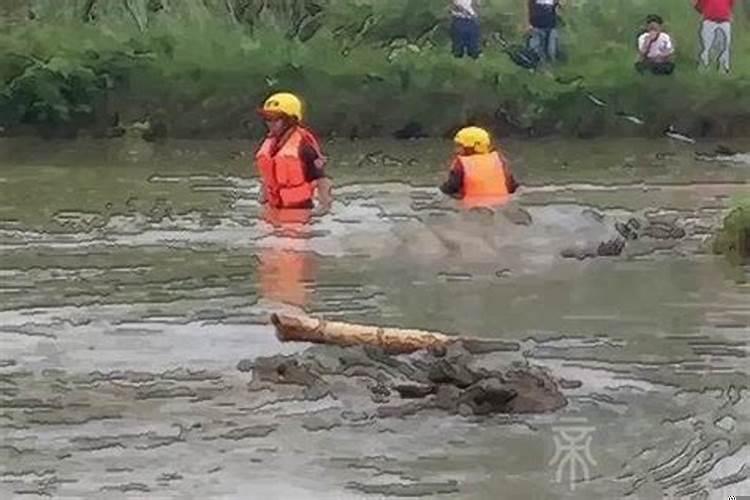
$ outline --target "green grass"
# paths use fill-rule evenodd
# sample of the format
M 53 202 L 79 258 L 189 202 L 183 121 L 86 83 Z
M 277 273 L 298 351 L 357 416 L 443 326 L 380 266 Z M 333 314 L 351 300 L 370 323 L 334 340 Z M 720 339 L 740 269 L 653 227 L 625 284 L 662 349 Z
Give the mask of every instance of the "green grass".
M 497 45 L 488 44 L 480 61 L 458 60 L 450 56 L 445 2 L 418 0 L 320 0 L 317 6 L 308 0 L 249 1 L 189 0 L 162 2 L 169 8 L 156 11 L 160 0 L 95 1 L 94 20 L 82 22 L 84 0 L 36 1 L 35 20 L 28 20 L 21 1 L 7 7 L 0 39 L 0 123 L 9 133 L 71 134 L 88 129 L 103 132 L 117 113 L 124 124 L 149 117 L 164 122 L 170 135 L 184 137 L 236 136 L 260 131 L 252 111 L 271 91 L 290 89 L 305 96 L 311 121 L 322 133 L 365 137 L 389 135 L 413 121 L 430 135 L 446 134 L 467 121 L 477 121 L 502 133 L 595 135 L 600 134 L 657 134 L 671 123 L 688 133 L 726 135 L 747 130 L 750 105 L 750 62 L 742 56 L 750 50 L 750 38 L 743 35 L 745 16 L 739 8 L 733 34 L 734 72 L 728 77 L 712 72 L 700 75 L 696 69 L 698 15 L 682 0 L 664 0 L 656 11 L 666 19 L 678 48 L 677 73 L 670 77 L 639 76 L 633 70 L 635 38 L 645 16 L 655 10 L 647 0 L 588 1 L 564 11 L 563 43 L 569 60 L 549 74 L 527 72 L 513 64 Z M 494 0 L 482 14 L 484 38 L 497 30 L 512 42 L 520 42 L 523 17 L 516 0 Z M 614 115 L 619 110 L 639 116 L 647 122 L 642 128 Z M 592 105 L 583 91 L 589 91 L 610 104 L 605 109 Z M 582 75 L 582 84 L 559 84 L 553 77 L 567 78 Z
M 723 224 L 714 240 L 714 252 L 726 256 L 729 261 L 735 264 L 741 264 L 750 262 L 750 200 L 739 204 L 729 212 L 723 221 Z

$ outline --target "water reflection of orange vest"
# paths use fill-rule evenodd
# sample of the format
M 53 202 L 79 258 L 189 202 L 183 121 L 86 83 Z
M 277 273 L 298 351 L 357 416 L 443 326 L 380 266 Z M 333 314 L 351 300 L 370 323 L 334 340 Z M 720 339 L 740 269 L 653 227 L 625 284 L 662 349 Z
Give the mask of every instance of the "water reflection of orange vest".
M 267 202 L 263 208 L 263 219 L 281 230 L 281 235 L 304 242 L 312 215 L 312 201 L 315 187 L 313 182 L 306 181 L 303 161 L 300 155 L 300 149 L 303 144 L 310 144 L 321 157 L 319 142 L 311 133 L 298 125 L 290 131 L 279 148 L 276 138 L 267 138 L 260 147 L 256 156 L 256 163 L 263 182 Z M 261 293 L 265 298 L 302 307 L 306 304 L 308 297 L 307 282 L 313 278 L 315 261 L 313 256 L 303 251 L 291 251 L 274 248 L 266 248 L 260 252 L 259 274 Z
M 263 208 L 262 216 L 265 221 L 276 227 L 281 227 L 285 232 L 289 233 L 293 237 L 298 237 L 304 229 L 304 226 L 310 222 L 312 218 L 312 210 L 305 208 L 276 208 L 266 204 Z
M 508 177 L 505 163 L 496 150 L 489 153 L 464 156 L 458 156 L 456 160 L 463 170 L 462 199 L 462 204 L 471 207 L 476 206 L 502 204 L 510 198 L 510 189 L 508 185 Z
M 259 255 L 260 263 L 259 267 L 260 291 L 264 298 L 301 307 L 307 303 L 308 293 L 306 283 L 314 278 L 315 270 L 315 255 L 305 251 L 307 233 L 311 228 L 308 223 L 311 216 L 311 209 L 279 209 L 266 206 L 264 213 L 264 218 L 280 230 L 279 235 L 303 243 L 295 251 L 277 248 L 264 248 Z
M 259 272 L 261 293 L 264 298 L 301 307 L 306 306 L 308 299 L 308 290 L 305 284 L 314 279 L 316 263 L 313 256 L 303 252 L 281 250 L 273 248 L 266 248 L 261 251 Z
M 268 137 L 264 141 L 256 154 L 256 164 L 263 183 L 267 202 L 271 207 L 284 208 L 304 207 L 312 204 L 315 185 L 306 180 L 303 162 L 300 156 L 300 148 L 304 142 L 311 146 L 322 156 L 319 143 L 312 133 L 300 126 L 295 126 L 288 135 L 281 145 L 277 149 L 277 138 Z

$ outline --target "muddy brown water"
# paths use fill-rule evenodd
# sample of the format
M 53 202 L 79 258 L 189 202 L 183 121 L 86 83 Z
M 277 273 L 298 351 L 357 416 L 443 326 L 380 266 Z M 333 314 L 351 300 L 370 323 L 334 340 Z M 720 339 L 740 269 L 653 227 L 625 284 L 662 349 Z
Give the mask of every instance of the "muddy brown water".
M 157 145 L 128 139 L 50 143 L 33 140 L 0 140 L 0 498 L 166 498 L 350 499 L 369 498 L 723 498 L 750 493 L 750 411 L 747 338 L 750 333 L 750 288 L 744 282 L 748 274 L 705 252 L 705 238 L 733 200 L 748 196 L 749 164 L 697 161 L 694 147 L 664 140 L 510 142 L 506 145 L 524 189 L 497 213 L 462 211 L 433 187 L 444 177 L 450 145 L 431 141 L 334 143 L 328 145 L 337 200 L 332 211 L 301 232 L 280 234 L 260 220 L 247 143 L 173 142 Z M 471 418 L 428 412 L 404 418 L 372 418 L 338 400 L 284 401 L 246 391 L 250 375 L 236 370 L 240 360 L 298 351 L 306 346 L 278 343 L 266 321 L 269 312 L 300 309 L 344 320 L 425 328 L 520 341 L 525 358 L 581 385 L 564 391 L 570 403 L 563 411 L 541 416 Z M 617 235 L 612 224 L 632 217 L 672 219 L 687 230 L 682 240 L 629 242 L 621 256 L 580 260 L 560 257 L 565 248 L 591 246 Z

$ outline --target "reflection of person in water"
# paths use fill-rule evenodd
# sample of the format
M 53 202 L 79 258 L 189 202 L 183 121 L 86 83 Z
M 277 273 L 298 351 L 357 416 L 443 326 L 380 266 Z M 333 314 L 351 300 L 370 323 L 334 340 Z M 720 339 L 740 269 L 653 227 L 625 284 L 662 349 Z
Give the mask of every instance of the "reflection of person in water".
M 307 209 L 291 209 L 275 210 L 267 208 L 264 214 L 265 220 L 273 224 L 277 229 L 276 234 L 294 242 L 294 249 L 276 246 L 264 248 L 260 251 L 258 268 L 261 294 L 266 299 L 293 305 L 299 307 L 304 307 L 308 299 L 307 283 L 314 279 L 316 263 L 315 255 L 307 251 L 307 237 L 311 229 L 310 223 L 311 211 Z
M 259 256 L 260 260 L 259 270 L 261 294 L 266 299 L 296 306 L 303 307 L 307 304 L 309 296 L 307 284 L 313 280 L 317 269 L 317 263 L 314 255 L 303 251 L 295 251 L 272 248 L 267 248 L 262 250 Z
M 304 244 L 314 209 L 313 196 L 317 192 L 320 212 L 326 212 L 331 206 L 330 183 L 324 172 L 325 158 L 318 140 L 308 128 L 302 125 L 302 103 L 297 96 L 287 93 L 277 93 L 266 100 L 260 112 L 266 123 L 268 134 L 256 154 L 256 164 L 261 177 L 262 187 L 263 219 L 281 230 L 282 235 Z M 265 298 L 302 307 L 306 304 L 308 296 L 306 283 L 313 279 L 315 262 L 314 256 L 303 249 L 290 250 L 274 248 L 267 248 L 261 251 L 259 268 L 261 293 Z

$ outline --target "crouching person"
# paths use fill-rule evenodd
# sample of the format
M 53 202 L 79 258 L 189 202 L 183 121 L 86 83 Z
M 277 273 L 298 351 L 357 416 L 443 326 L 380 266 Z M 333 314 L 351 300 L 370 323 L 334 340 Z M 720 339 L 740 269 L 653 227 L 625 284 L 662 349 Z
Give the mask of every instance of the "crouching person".
M 642 74 L 648 71 L 656 75 L 669 75 L 674 71 L 675 65 L 673 61 L 675 49 L 670 35 L 663 30 L 663 21 L 661 17 L 657 15 L 649 15 L 646 21 L 646 30 L 638 39 L 638 49 L 639 53 L 638 60 L 635 65 L 636 70 Z

